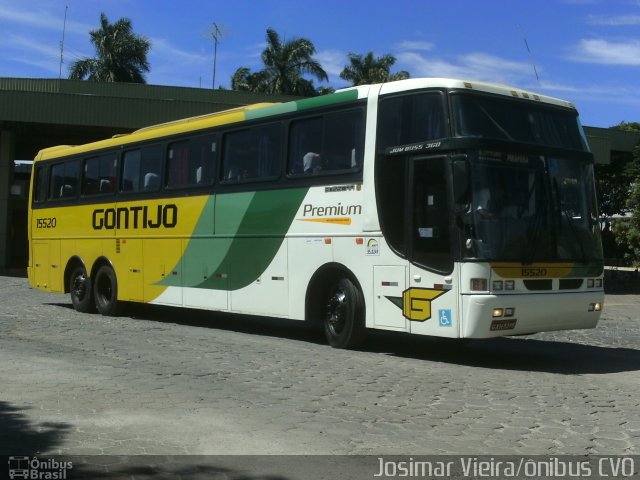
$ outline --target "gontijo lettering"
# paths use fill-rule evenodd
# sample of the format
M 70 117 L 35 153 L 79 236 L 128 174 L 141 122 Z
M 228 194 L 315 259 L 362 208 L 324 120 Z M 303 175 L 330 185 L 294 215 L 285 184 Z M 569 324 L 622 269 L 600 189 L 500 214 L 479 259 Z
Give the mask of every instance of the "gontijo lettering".
M 135 229 L 158 228 L 162 227 L 167 228 L 173 228 L 177 225 L 178 219 L 178 207 L 174 204 L 169 204 L 165 205 L 159 205 L 154 209 L 147 206 L 138 206 L 98 209 L 93 210 L 92 217 L 92 226 L 94 230 L 108 229 L 127 229 L 131 228 Z

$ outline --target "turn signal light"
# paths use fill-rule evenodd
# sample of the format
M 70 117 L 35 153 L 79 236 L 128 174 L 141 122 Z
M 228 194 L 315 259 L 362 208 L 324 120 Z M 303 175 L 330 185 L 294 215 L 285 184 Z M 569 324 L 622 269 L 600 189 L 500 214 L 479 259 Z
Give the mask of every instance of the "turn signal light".
M 473 291 L 487 291 L 488 289 L 488 280 L 485 278 L 472 278 L 470 281 L 470 290 Z

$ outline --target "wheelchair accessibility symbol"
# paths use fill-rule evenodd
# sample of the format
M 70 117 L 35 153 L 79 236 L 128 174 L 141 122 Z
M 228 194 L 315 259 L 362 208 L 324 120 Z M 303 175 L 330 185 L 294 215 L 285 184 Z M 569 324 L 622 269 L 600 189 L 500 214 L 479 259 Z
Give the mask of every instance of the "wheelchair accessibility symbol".
M 449 309 L 440 309 L 439 312 L 438 316 L 439 320 L 439 326 L 444 327 L 451 327 L 452 325 L 452 319 L 451 310 Z

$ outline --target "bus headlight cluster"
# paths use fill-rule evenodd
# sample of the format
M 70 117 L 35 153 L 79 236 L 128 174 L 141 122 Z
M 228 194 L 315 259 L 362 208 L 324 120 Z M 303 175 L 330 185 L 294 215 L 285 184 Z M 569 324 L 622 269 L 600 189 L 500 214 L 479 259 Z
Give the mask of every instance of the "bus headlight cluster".
M 513 291 L 515 288 L 515 284 L 514 280 L 505 280 L 507 281 L 499 280 L 494 280 L 492 283 L 492 289 L 495 291 Z
M 513 307 L 509 307 L 505 308 L 493 308 L 492 313 L 492 317 L 494 318 L 507 317 L 513 317 L 515 314 L 515 308 Z
M 596 311 L 598 312 L 602 310 L 602 304 L 598 302 L 594 303 L 590 303 L 588 307 L 588 312 L 592 312 Z
M 590 288 L 601 288 L 603 285 L 603 279 L 601 278 L 596 278 L 598 279 L 589 278 L 591 279 L 587 279 L 587 287 Z
M 470 290 L 473 291 L 487 291 L 488 289 L 488 280 L 485 278 L 471 278 L 470 281 Z

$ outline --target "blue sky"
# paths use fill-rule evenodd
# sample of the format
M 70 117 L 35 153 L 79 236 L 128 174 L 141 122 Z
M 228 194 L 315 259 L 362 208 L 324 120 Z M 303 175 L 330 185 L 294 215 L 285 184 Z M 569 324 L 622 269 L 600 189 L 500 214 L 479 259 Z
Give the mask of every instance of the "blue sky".
M 213 38 L 208 34 L 214 22 L 222 26 L 223 35 L 218 46 L 216 84 L 229 87 L 231 74 L 241 65 L 259 70 L 266 28 L 272 27 L 284 38 L 304 37 L 313 41 L 318 52 L 316 56 L 329 75 L 329 84 L 335 87 L 346 86 L 338 75 L 347 62 L 347 52 L 381 54 L 390 53 L 398 58 L 394 70 L 408 70 L 413 77 L 440 76 L 501 82 L 573 101 L 578 107 L 585 125 L 607 127 L 623 121 L 640 121 L 640 0 L 312 0 L 182 0 L 0 0 L 0 77 L 58 78 L 64 12 L 68 5 L 62 76 L 66 77 L 69 64 L 78 58 L 94 56 L 87 32 L 98 27 L 100 13 L 104 12 L 112 23 L 122 17 L 131 18 L 135 32 L 151 40 L 149 84 L 212 88 Z

